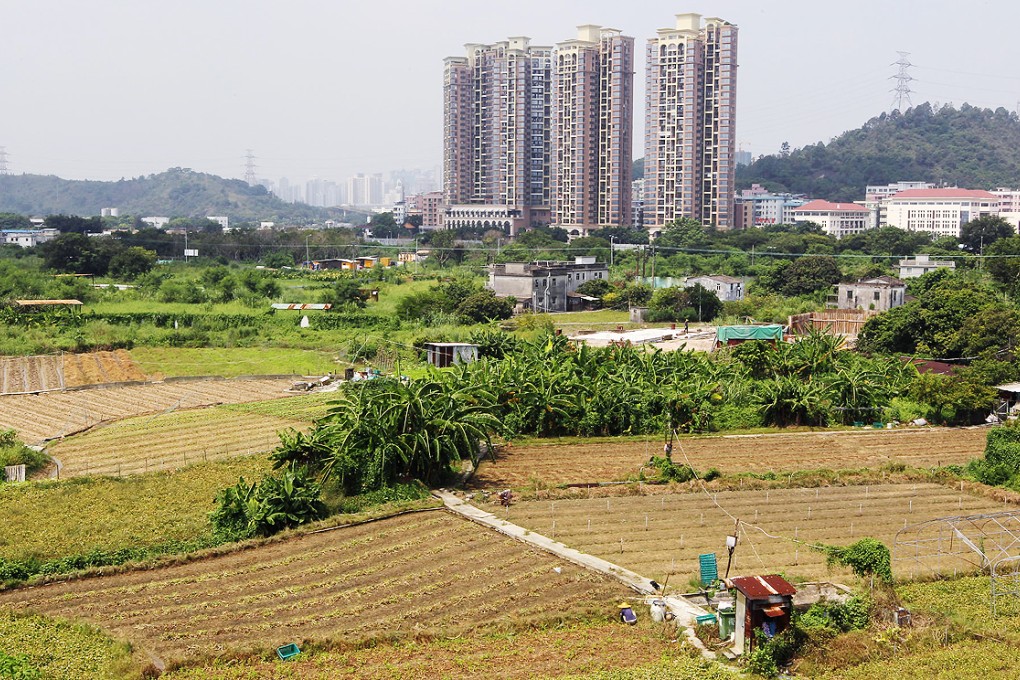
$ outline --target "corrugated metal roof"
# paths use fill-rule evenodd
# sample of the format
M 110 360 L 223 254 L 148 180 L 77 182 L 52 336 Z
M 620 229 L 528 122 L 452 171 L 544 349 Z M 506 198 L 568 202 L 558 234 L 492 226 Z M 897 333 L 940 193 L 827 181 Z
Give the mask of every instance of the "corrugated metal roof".
M 767 599 L 772 595 L 789 596 L 796 594 L 796 589 L 778 574 L 762 576 L 736 577 L 730 580 L 732 586 L 750 600 Z

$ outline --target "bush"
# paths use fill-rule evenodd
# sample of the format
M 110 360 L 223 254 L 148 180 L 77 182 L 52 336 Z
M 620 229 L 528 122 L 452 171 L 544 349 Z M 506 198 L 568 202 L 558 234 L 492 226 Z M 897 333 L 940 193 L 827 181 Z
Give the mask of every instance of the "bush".
M 236 485 L 222 490 L 215 497 L 217 508 L 209 515 L 217 537 L 229 540 L 239 540 L 256 536 L 268 536 L 287 528 L 291 528 L 326 516 L 327 510 L 320 497 L 320 486 L 310 478 L 306 468 L 292 464 L 278 476 L 268 476 L 258 483 L 247 483 L 242 476 Z
M 891 583 L 893 579 L 891 568 L 891 556 L 888 547 L 876 539 L 868 537 L 844 547 L 822 545 L 816 548 L 826 554 L 828 564 L 833 565 L 837 564 L 850 568 L 854 574 L 862 578 L 875 576 L 885 583 Z
M 48 462 L 48 457 L 43 453 L 27 447 L 18 439 L 14 430 L 2 430 L 0 434 L 0 467 L 19 465 L 24 464 L 26 468 L 26 474 L 31 474 L 45 467 Z M 1 469 L 0 471 L 0 481 L 5 481 Z

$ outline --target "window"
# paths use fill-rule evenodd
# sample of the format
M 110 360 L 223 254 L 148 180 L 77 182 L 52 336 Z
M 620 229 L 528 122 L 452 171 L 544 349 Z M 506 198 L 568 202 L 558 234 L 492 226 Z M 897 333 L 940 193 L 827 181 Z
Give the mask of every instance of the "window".
M 874 294 L 874 299 L 875 301 L 879 301 L 881 296 L 880 291 L 875 291 Z

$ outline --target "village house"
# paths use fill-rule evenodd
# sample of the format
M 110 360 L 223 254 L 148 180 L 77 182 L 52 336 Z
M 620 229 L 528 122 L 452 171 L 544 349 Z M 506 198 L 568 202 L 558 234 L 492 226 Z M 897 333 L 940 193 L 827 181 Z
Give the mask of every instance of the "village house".
M 882 312 L 904 304 L 906 295 L 906 287 L 903 281 L 889 276 L 880 276 L 861 280 L 854 283 L 842 283 L 837 286 L 837 292 L 834 301 L 830 295 L 828 306 L 840 309 L 862 309 L 873 310 Z
M 594 256 L 575 257 L 574 262 L 559 262 L 547 261 L 527 263 L 510 263 L 490 265 L 488 287 L 498 297 L 515 297 L 520 307 L 532 309 L 537 312 L 562 312 L 580 310 L 587 301 L 575 292 L 578 287 L 588 281 L 609 279 L 608 264 L 598 262 Z

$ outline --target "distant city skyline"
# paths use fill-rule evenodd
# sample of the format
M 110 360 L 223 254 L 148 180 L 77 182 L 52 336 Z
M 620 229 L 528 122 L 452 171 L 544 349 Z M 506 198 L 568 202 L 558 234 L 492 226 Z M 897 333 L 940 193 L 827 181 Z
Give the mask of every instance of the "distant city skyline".
M 566 0 L 552 3 L 523 0 L 504 6 L 458 1 L 343 3 L 312 0 L 272 3 L 265 0 L 158 3 L 100 0 L 74 4 L 55 0 L 0 0 L 0 101 L 0 141 L 11 173 L 52 174 L 71 179 L 113 180 L 157 173 L 174 166 L 243 179 L 246 149 L 253 149 L 258 177 L 303 184 L 314 177 L 339 183 L 356 174 L 386 173 L 401 168 L 430 170 L 442 163 L 442 58 L 461 52 L 468 41 L 498 42 L 510 35 L 530 36 L 534 45 L 552 45 L 592 22 L 635 36 L 638 51 L 680 12 L 723 17 L 741 30 L 736 147 L 755 156 L 778 152 L 784 141 L 794 148 L 830 139 L 891 108 L 898 51 L 909 52 L 912 103 L 937 102 L 1016 110 L 1020 104 L 1020 47 L 1011 35 L 1020 18 L 1020 5 L 1004 0 L 977 0 L 964 6 L 944 0 L 885 2 L 862 0 L 847 6 L 807 0 L 651 3 Z M 639 61 L 635 81 L 635 139 L 643 139 L 644 67 Z M 947 50 L 947 36 L 959 34 L 961 24 L 980 25 L 981 38 Z

